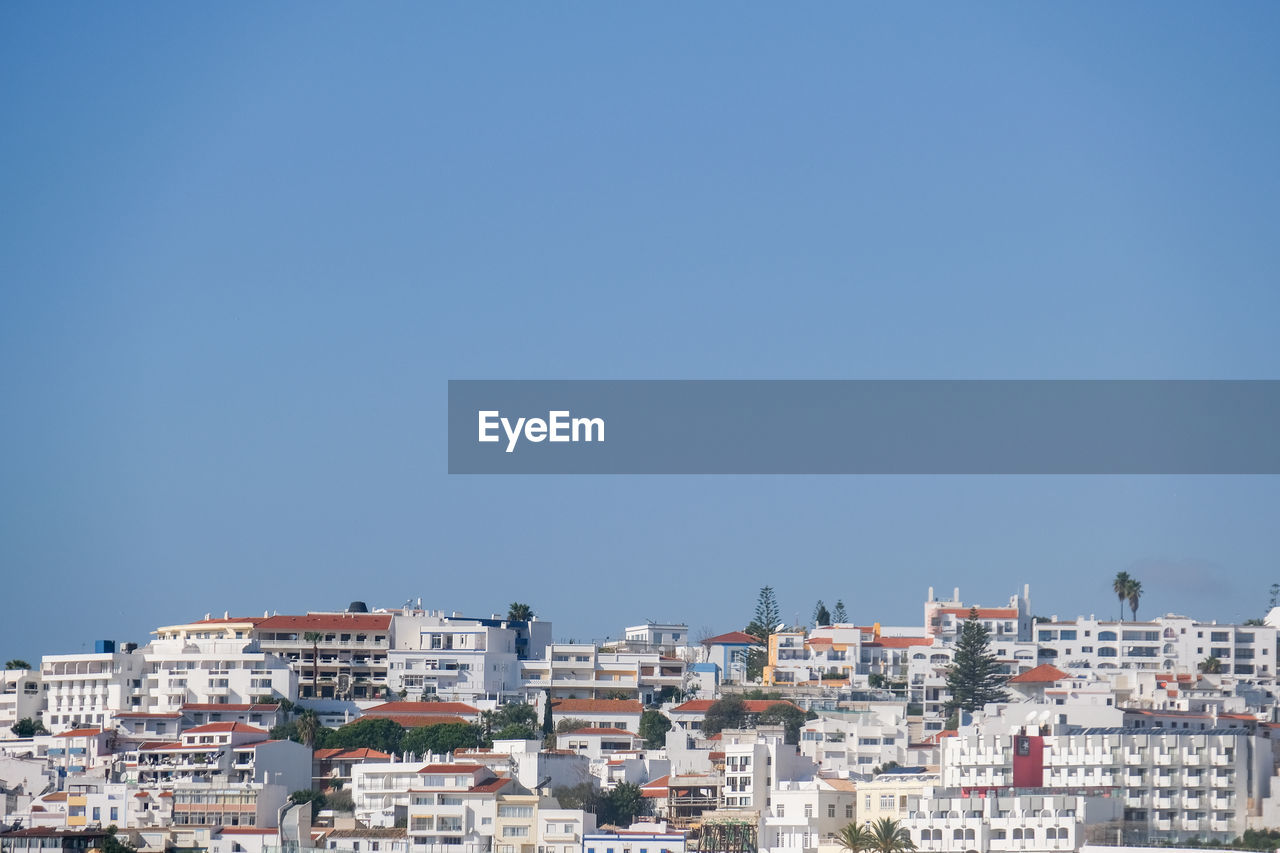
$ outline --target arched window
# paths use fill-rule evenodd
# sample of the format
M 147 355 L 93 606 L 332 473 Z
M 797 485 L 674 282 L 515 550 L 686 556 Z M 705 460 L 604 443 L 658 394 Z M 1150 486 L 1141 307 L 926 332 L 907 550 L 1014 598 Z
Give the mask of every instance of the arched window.
M 1102 642 L 1109 641 L 1117 641 L 1117 634 L 1113 631 L 1099 631 L 1097 639 Z
M 958 828 L 953 831 L 953 840 L 963 840 L 964 834 L 964 830 Z
M 942 829 L 933 829 L 933 840 L 941 842 L 942 838 Z
M 1176 637 L 1176 633 L 1174 629 L 1169 627 L 1164 629 L 1163 636 L 1167 639 L 1171 639 Z
M 1023 832 L 1021 828 L 1016 828 L 1013 830 L 1012 837 L 1013 840 L 1021 840 L 1023 837 Z
M 971 829 L 966 829 L 964 834 L 965 840 L 971 841 L 976 839 L 975 830 L 970 828 Z
M 1027 828 L 1025 831 L 1025 839 L 1029 841 L 1035 840 L 1036 836 L 1035 830 L 1032 828 Z

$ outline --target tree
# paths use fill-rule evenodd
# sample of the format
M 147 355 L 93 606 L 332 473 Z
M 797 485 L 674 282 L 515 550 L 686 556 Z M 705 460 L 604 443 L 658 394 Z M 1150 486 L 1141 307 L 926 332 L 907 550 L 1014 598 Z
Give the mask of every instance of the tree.
M 835 837 L 837 845 L 850 853 L 860 853 L 870 849 L 872 842 L 871 831 L 856 823 L 849 823 L 840 830 Z
M 983 708 L 986 704 L 1005 700 L 1007 695 L 1003 687 L 1006 679 L 999 673 L 999 664 L 995 656 L 990 653 L 988 631 L 979 619 L 976 608 L 971 608 L 957 641 L 953 662 L 947 673 L 947 686 L 951 696 L 948 708 L 972 711 Z
M 527 604 L 517 602 L 513 602 L 509 606 L 507 621 L 516 622 L 528 622 L 534 617 L 534 613 L 531 607 Z
M 916 846 L 912 840 L 908 829 L 892 818 L 882 817 L 870 826 L 871 844 L 867 849 L 873 853 L 902 853 L 915 850 Z
M 848 615 L 844 604 L 842 600 L 838 599 L 832 612 L 832 619 L 835 624 L 846 624 L 848 621 Z
M 597 809 L 597 818 L 601 825 L 608 824 L 619 826 L 629 825 L 639 816 L 645 813 L 648 805 L 639 786 L 635 784 L 622 782 L 599 798 Z
M 588 721 L 578 718 L 567 717 L 560 720 L 555 727 L 555 733 L 562 734 L 590 727 L 591 724 Z
M 599 806 L 601 798 L 599 790 L 593 782 L 583 782 L 578 784 L 561 788 L 556 788 L 555 797 L 561 808 L 568 809 L 589 811 L 598 814 Z
M 661 713 L 653 710 L 645 710 L 642 714 L 639 722 L 638 733 L 644 740 L 647 747 L 654 749 L 665 747 L 665 736 L 672 726 L 671 720 Z
M 815 627 L 821 627 L 831 625 L 831 617 L 829 612 L 821 599 L 819 599 L 816 604 L 813 618 Z
M 1130 581 L 1126 597 L 1130 607 L 1134 621 L 1136 621 L 1136 616 L 1142 591 L 1142 583 L 1135 579 Z
M 545 690 L 542 727 L 542 734 L 546 737 L 552 735 L 555 731 L 553 720 L 553 706 L 550 690 Z
M 345 725 L 336 730 L 333 737 L 334 746 L 349 749 L 367 748 L 389 753 L 401 752 L 401 742 L 404 732 L 403 727 L 394 720 L 376 717 L 363 717 Z
M 780 610 L 772 586 L 764 586 L 759 590 L 757 603 L 753 619 L 746 632 L 765 640 L 776 631 L 780 622 Z M 750 630 L 754 626 L 757 630 Z
M 1198 666 L 1200 672 L 1207 674 L 1221 674 L 1223 670 L 1223 666 L 1221 660 L 1213 655 L 1201 661 Z
M 318 715 L 314 710 L 308 709 L 298 716 L 295 723 L 296 731 L 302 744 L 310 748 L 314 748 L 317 732 L 321 727 Z
M 538 734 L 534 727 L 528 724 L 507 724 L 493 734 L 493 740 L 538 740 Z
M 320 791 L 313 789 L 303 789 L 292 792 L 289 796 L 290 803 L 299 804 L 311 803 L 313 817 L 319 811 L 325 808 L 326 804 L 326 799 L 325 794 Z
M 18 721 L 18 722 L 10 728 L 14 735 L 19 738 L 29 738 L 49 733 L 42 724 L 42 723 L 32 718 L 28 717 Z
M 1280 583 L 1273 583 L 1270 588 L 1270 597 L 1268 607 L 1269 610 L 1276 607 L 1280 602 Z
M 712 703 L 705 714 L 702 726 L 703 733 L 709 736 L 716 734 L 726 729 L 741 728 L 747 724 L 749 717 L 744 700 L 737 696 L 726 696 Z
M 10 659 L 5 664 L 5 670 L 29 670 L 32 668 L 30 663 L 22 659 Z
M 779 702 L 770 706 L 759 714 L 757 723 L 768 725 L 782 725 L 785 730 L 785 743 L 794 745 L 799 743 L 800 731 L 806 720 L 805 712 L 789 702 Z
M 354 804 L 353 797 L 350 791 L 345 789 L 332 789 L 325 792 L 325 797 L 324 808 L 339 812 L 350 813 L 354 811 Z
M 116 825 L 109 825 L 106 830 L 107 834 L 99 848 L 99 853 L 135 853 L 136 847 L 129 841 L 123 840 L 119 837 Z
M 1113 591 L 1117 596 L 1120 606 L 1120 621 L 1123 621 L 1123 610 L 1124 604 L 1129 594 L 1130 583 L 1132 582 L 1132 577 L 1126 572 L 1122 571 L 1117 573 L 1113 581 Z
M 318 677 L 318 644 L 323 637 L 320 631 L 306 631 L 303 636 L 304 642 L 311 643 L 313 647 L 312 668 L 312 698 L 319 698 Z
M 421 756 L 429 754 L 447 754 L 457 750 L 480 747 L 486 744 L 484 734 L 479 726 L 466 723 L 441 723 L 436 725 L 416 727 L 405 732 L 400 744 L 400 751 Z

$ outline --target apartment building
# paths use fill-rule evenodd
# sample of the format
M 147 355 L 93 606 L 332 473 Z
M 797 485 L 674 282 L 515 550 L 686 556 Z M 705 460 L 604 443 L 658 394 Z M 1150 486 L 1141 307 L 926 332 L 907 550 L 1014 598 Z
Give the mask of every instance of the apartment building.
M 545 799 L 535 794 L 519 793 L 506 793 L 497 795 L 496 814 L 493 830 L 495 848 L 494 853 L 534 853 L 537 847 L 538 825 L 537 814 Z M 545 800 L 546 804 L 554 807 L 558 805 L 552 800 Z
M 1186 617 L 1169 614 L 1150 621 L 1136 622 L 1089 619 L 1055 620 L 1034 625 L 1039 659 L 1063 669 L 1127 669 L 1159 671 L 1169 673 L 1193 673 L 1209 657 L 1217 660 L 1223 673 L 1254 680 L 1275 681 L 1279 629 L 1269 626 L 1240 626 L 1198 622 Z
M 981 734 L 972 728 L 944 741 L 942 752 L 942 785 L 964 791 L 1035 788 L 1062 791 L 1107 793 L 1123 800 L 1125 840 L 1178 840 L 1196 837 L 1225 839 L 1243 833 L 1251 810 L 1261 809 L 1261 801 L 1269 795 L 1272 760 L 1271 744 L 1241 729 L 1169 730 L 1147 731 L 1124 728 L 1015 727 L 1001 732 L 998 721 L 987 721 Z
M 421 853 L 489 853 L 492 847 L 498 795 L 513 784 L 511 779 L 497 776 L 485 766 L 474 764 L 431 764 L 419 769 L 419 779 L 409 792 L 408 831 L 412 849 Z
M 418 771 L 423 767 L 423 761 L 395 762 L 376 761 L 355 763 L 350 767 L 351 791 L 356 819 L 369 826 L 378 827 L 391 827 L 408 818 L 409 791 L 419 783 Z
M 222 722 L 193 727 L 182 732 L 178 740 L 161 743 L 147 743 L 138 748 L 135 759 L 125 764 L 132 771 L 127 778 L 141 786 L 166 786 L 181 783 L 253 783 L 272 782 L 290 786 L 289 791 L 310 788 L 312 779 L 312 752 L 309 748 L 288 740 L 270 740 L 266 730 L 235 722 Z
M 924 605 L 924 636 L 932 640 L 939 640 L 944 645 L 954 644 L 971 612 L 976 609 L 977 616 L 993 641 L 1015 641 L 1026 642 L 1032 640 L 1033 620 L 1029 586 L 1024 586 L 1023 593 L 1010 597 L 1008 605 L 1003 607 L 979 607 L 963 604 L 957 587 L 950 601 L 936 599 L 932 586 L 928 591 L 928 598 Z
M 855 810 L 855 791 L 853 783 L 843 779 L 814 778 L 800 781 L 780 781 L 771 792 L 771 804 L 762 818 L 759 839 L 761 849 L 776 853 L 801 853 L 815 848 L 824 841 L 832 841 L 840 830 L 852 821 Z
M 540 807 L 537 814 L 538 826 L 537 840 L 539 849 L 543 853 L 582 853 L 584 839 L 588 835 L 596 832 L 597 827 L 595 814 L 581 810 Z
M 289 792 L 296 789 L 283 784 L 246 783 L 240 784 L 181 782 L 158 794 L 163 799 L 167 793 L 172 800 L 171 821 L 173 827 L 189 828 L 198 827 L 274 827 L 277 822 L 279 810 L 287 801 Z
M 802 754 L 819 764 L 824 770 L 843 775 L 870 773 L 874 768 L 893 762 L 904 765 L 908 759 L 909 732 L 903 703 L 873 703 L 865 711 L 820 711 L 818 719 L 806 722 L 801 731 L 799 745 Z
M 552 717 L 554 725 L 565 719 L 575 719 L 594 727 L 623 729 L 632 732 L 637 732 L 644 707 L 639 701 L 618 699 L 552 699 Z M 539 715 L 545 702 L 545 697 L 537 703 Z
M 971 797 L 927 794 L 911 796 L 906 815 L 901 818 L 918 850 L 933 853 L 966 853 L 973 850 L 1042 853 L 1078 850 L 1088 839 L 1114 843 L 1119 826 L 1123 823 L 1123 804 L 1118 800 L 1101 796 L 1089 797 L 1062 794 Z
M 39 720 L 44 704 L 41 672 L 37 669 L 0 669 L 0 733 L 8 734 L 8 729 L 21 720 L 26 719 Z
M 766 813 L 771 803 L 772 790 L 781 782 L 809 780 L 815 777 L 817 766 L 808 758 L 800 755 L 794 746 L 785 743 L 783 730 L 779 727 L 762 727 L 756 730 L 729 730 L 721 733 L 721 742 L 724 753 L 724 807 L 733 810 L 753 810 L 762 815 Z
M 551 644 L 542 659 L 521 662 L 521 676 L 526 693 L 550 691 L 553 699 L 627 698 L 651 705 L 662 695 L 683 688 L 687 664 L 682 660 L 651 652 L 600 651 L 592 644 Z
M 276 615 L 257 622 L 253 629 L 260 650 L 285 658 L 298 676 L 298 694 L 301 699 L 326 698 L 369 700 L 384 697 L 388 689 L 389 653 L 392 647 L 392 613 L 336 612 L 292 616 Z
M 43 722 L 48 730 L 55 733 L 70 729 L 108 726 L 117 712 L 140 710 L 146 696 L 143 675 L 146 661 L 133 644 L 126 644 L 118 651 L 114 641 L 104 640 L 95 642 L 95 651 L 90 653 L 43 656 L 41 664 L 41 677 L 45 694 Z
M 393 693 L 405 693 L 407 698 L 436 697 L 470 702 L 519 695 L 520 679 L 521 631 L 512 623 L 464 618 L 457 614 L 447 616 L 442 612 L 412 611 L 394 616 L 394 644 L 389 654 L 388 685 Z
M 687 659 L 690 640 L 688 626 L 681 623 L 659 623 L 648 621 L 642 624 L 624 628 L 624 643 L 627 650 L 645 652 L 656 652 L 662 655 Z
M 248 704 L 281 699 L 295 700 L 298 695 L 298 675 L 283 657 L 261 651 L 253 630 L 266 619 L 224 617 L 219 619 L 206 617 L 198 622 L 162 627 L 153 632 L 157 637 L 141 651 L 145 661 L 145 699 L 139 710 L 158 712 L 172 711 L 191 704 Z

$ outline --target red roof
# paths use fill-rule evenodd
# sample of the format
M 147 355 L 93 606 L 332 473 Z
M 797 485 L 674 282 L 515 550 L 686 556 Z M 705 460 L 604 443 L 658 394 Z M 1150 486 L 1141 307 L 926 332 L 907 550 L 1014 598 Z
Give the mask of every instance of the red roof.
M 716 700 L 702 699 L 704 700 L 691 700 L 673 708 L 673 712 L 694 713 L 705 713 Z M 777 704 L 783 704 L 798 707 L 786 700 L 743 700 L 744 707 L 750 713 L 760 713 Z
M 734 631 L 728 633 L 709 638 L 702 641 L 702 645 L 716 645 L 720 644 L 729 645 L 760 645 L 762 641 L 758 638 L 742 631 Z
M 569 732 L 570 735 L 620 735 L 634 738 L 638 736 L 628 731 L 621 729 L 609 727 L 586 727 Z
M 468 789 L 468 793 L 490 793 L 498 791 L 512 782 L 510 778 L 498 777 L 475 785 Z
M 229 732 L 259 734 L 269 734 L 265 729 L 238 722 L 215 722 L 193 727 L 182 732 L 184 737 L 188 735 L 199 734 Z
M 313 757 L 317 761 L 347 760 L 390 759 L 391 755 L 369 748 L 357 748 L 353 749 L 335 748 L 315 749 Z
M 668 795 L 668 783 L 671 776 L 667 775 L 641 786 L 642 797 L 649 798 L 666 798 Z
M 643 712 L 643 704 L 636 700 L 620 699 L 553 699 L 552 708 L 555 713 L 614 713 L 639 714 Z
M 407 715 L 369 715 L 364 716 L 379 719 L 387 719 L 395 722 L 406 729 L 424 727 L 441 724 L 468 724 L 470 721 L 462 717 L 456 716 L 429 716 Z
M 265 617 L 226 617 L 222 618 L 214 618 L 204 619 L 188 623 L 185 625 L 206 625 L 229 624 L 238 624 L 247 623 L 256 624 L 265 621 Z
M 1069 675 L 1050 664 L 1042 664 L 1009 679 L 1009 683 L 1052 683 L 1069 677 Z
M 393 701 L 380 704 L 364 710 L 364 716 L 419 715 L 478 715 L 479 711 L 476 707 L 462 702 L 430 702 L 408 701 Z
M 932 644 L 932 640 L 926 638 L 910 637 L 892 637 L 880 636 L 873 644 L 888 648 L 902 648 L 916 646 L 928 646 Z
M 169 791 L 163 791 L 157 796 L 164 798 L 171 798 L 175 795 Z
M 348 613 L 310 613 L 300 616 L 277 615 L 257 623 L 256 629 L 260 631 L 291 631 L 300 632 L 299 641 L 302 641 L 301 632 L 312 630 L 331 631 L 377 631 L 390 629 L 392 614 Z
M 72 730 L 56 735 L 59 737 L 88 737 L 100 735 L 103 730 L 94 728 L 85 728 Z
M 276 835 L 279 829 L 272 827 L 256 827 L 234 826 L 232 827 L 220 827 L 217 832 L 223 835 L 229 834 L 242 835 Z
M 475 764 L 432 764 L 423 767 L 416 772 L 420 774 L 438 774 L 442 775 L 457 774 L 473 774 L 479 771 L 488 769 L 485 765 Z

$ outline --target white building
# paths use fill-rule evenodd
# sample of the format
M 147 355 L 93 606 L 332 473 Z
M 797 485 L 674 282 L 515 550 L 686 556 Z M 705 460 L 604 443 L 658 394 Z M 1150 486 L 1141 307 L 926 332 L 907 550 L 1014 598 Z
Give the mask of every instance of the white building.
M 298 675 L 283 657 L 262 652 L 253 636 L 254 629 L 263 619 L 207 618 L 198 622 L 157 628 L 156 639 L 141 651 L 145 661 L 145 700 L 139 710 L 170 713 L 190 704 L 249 704 L 287 699 L 293 702 L 298 696 Z
M 485 766 L 474 764 L 431 764 L 420 769 L 418 782 L 410 789 L 408 813 L 408 833 L 413 850 L 422 853 L 489 853 L 492 846 L 498 794 L 512 784 L 512 780 L 497 776 Z
M 393 693 L 405 692 L 406 698 L 437 697 L 462 701 L 495 700 L 520 694 L 519 646 L 520 632 L 512 623 L 467 618 L 436 611 L 408 611 L 394 616 L 394 645 L 389 654 L 388 685 Z
M 254 636 L 261 650 L 285 658 L 298 675 L 298 694 L 300 699 L 332 699 L 371 700 L 385 697 L 388 689 L 389 652 L 392 647 L 392 613 L 335 612 L 331 613 L 310 613 L 300 616 L 277 615 L 258 621 L 254 628 Z
M 0 736 L 8 736 L 10 728 L 20 720 L 30 719 L 39 722 L 44 705 L 44 698 L 40 671 L 33 669 L 0 670 Z
M 908 815 L 903 822 L 918 850 L 933 853 L 966 853 L 973 850 L 992 851 L 1028 851 L 1034 853 L 1077 850 L 1090 835 L 1101 841 L 1116 841 L 1116 833 L 1123 822 L 1123 803 L 1113 798 L 1058 795 L 1024 794 L 1015 796 L 964 797 L 958 796 L 936 796 L 912 797 Z
M 821 711 L 818 719 L 806 722 L 800 733 L 800 747 L 802 754 L 815 761 L 825 770 L 844 775 L 870 773 L 875 767 L 894 762 L 906 765 L 908 758 L 909 735 L 904 703 L 872 703 L 866 711 Z
M 665 689 L 669 692 L 684 687 L 686 663 L 682 660 L 652 652 L 599 651 L 593 644 L 554 644 L 548 646 L 543 659 L 521 661 L 521 676 L 526 693 L 550 691 L 553 699 L 592 699 L 610 697 L 620 693 L 646 704 L 652 704 Z
M 47 655 L 42 658 L 41 676 L 45 689 L 44 725 L 51 732 L 60 732 L 68 729 L 109 726 L 116 712 L 140 709 L 145 699 L 143 675 L 145 661 L 132 644 L 127 644 L 118 652 L 114 641 L 97 641 L 94 653 Z

